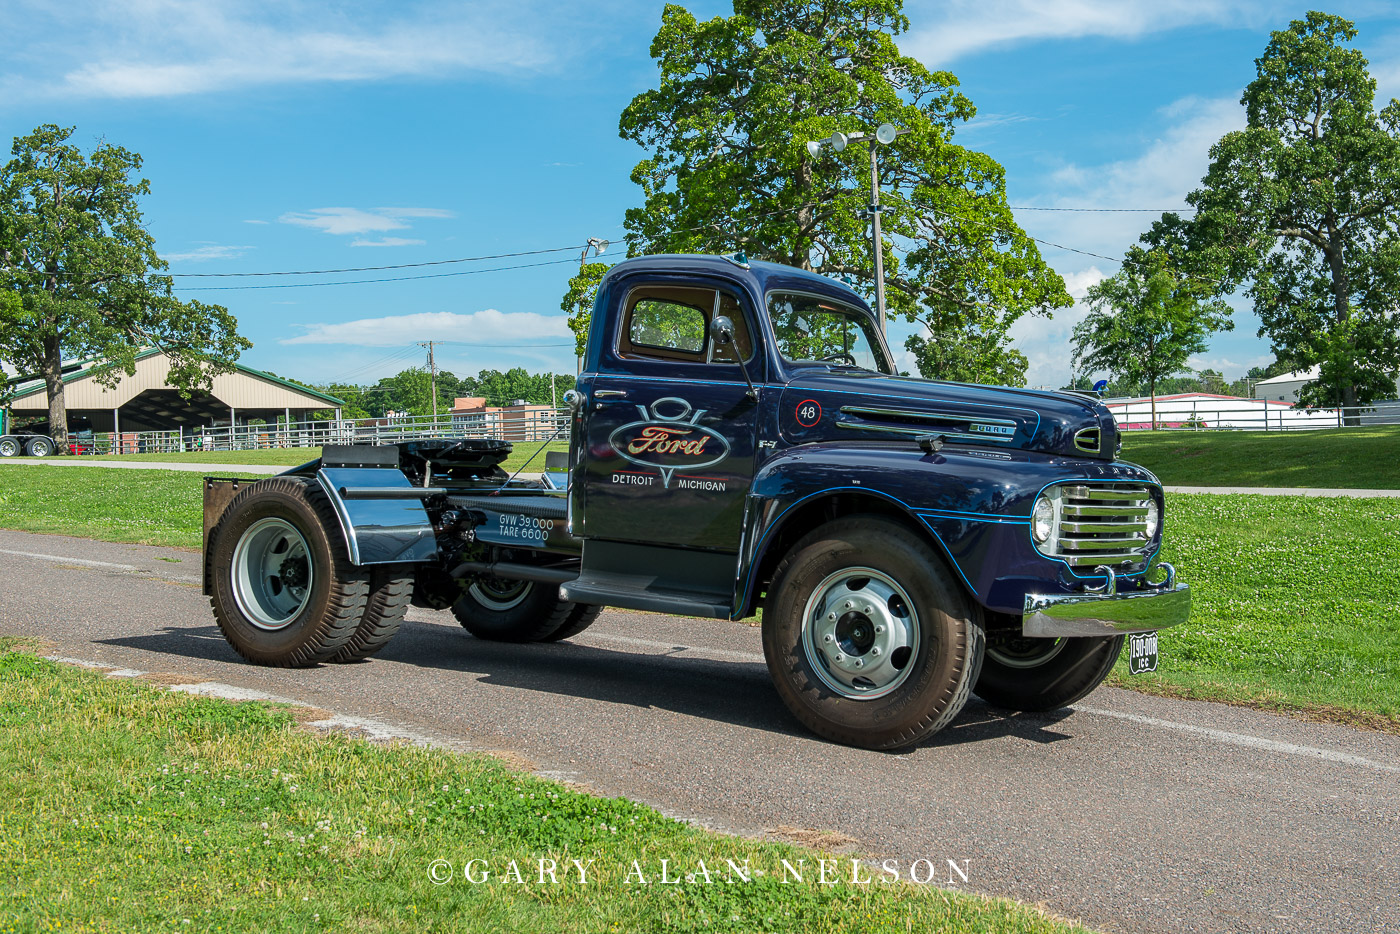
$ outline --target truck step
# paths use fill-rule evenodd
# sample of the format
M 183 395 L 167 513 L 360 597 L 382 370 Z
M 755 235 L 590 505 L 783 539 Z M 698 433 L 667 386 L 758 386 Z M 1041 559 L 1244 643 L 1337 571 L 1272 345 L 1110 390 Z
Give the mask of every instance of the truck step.
M 709 618 L 727 619 L 730 614 L 730 595 L 715 593 L 672 589 L 657 585 L 654 578 L 618 573 L 592 572 L 561 585 L 560 592 L 564 599 L 575 603 L 607 606 L 675 615 Z

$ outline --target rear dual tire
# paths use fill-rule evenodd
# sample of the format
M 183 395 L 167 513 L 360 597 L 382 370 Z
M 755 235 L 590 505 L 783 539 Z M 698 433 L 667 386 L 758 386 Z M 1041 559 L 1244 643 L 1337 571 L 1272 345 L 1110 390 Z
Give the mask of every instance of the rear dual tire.
M 313 481 L 294 477 L 275 477 L 250 486 L 234 498 L 210 536 L 211 602 L 219 628 L 230 645 L 245 659 L 256 664 L 279 667 L 305 667 L 332 660 L 350 645 L 368 608 L 371 589 L 371 571 L 351 563 L 329 500 Z
M 452 612 L 462 626 L 473 635 L 484 640 L 515 643 L 552 642 L 569 638 L 582 632 L 596 620 L 601 607 L 566 602 L 559 598 L 557 585 L 525 581 L 506 581 L 483 578 L 464 583 L 462 596 L 452 605 Z

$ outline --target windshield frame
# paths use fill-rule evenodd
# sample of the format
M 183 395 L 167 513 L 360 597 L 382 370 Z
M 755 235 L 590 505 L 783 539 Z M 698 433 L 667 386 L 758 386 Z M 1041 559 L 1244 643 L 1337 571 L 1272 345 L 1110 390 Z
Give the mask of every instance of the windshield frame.
M 823 367 L 829 369 L 850 369 L 887 376 L 898 375 L 893 356 L 873 313 L 846 297 L 840 297 L 825 293 L 790 287 L 773 287 L 764 292 L 762 309 L 772 341 L 772 352 L 777 363 L 785 369 Z M 872 349 L 877 357 L 877 364 L 883 365 L 883 369 L 872 369 L 827 361 L 810 361 L 792 360 L 785 356 L 779 344 L 776 325 L 771 310 L 772 297 L 778 294 L 791 295 L 837 305 L 853 317 L 864 321 L 870 326 L 870 336 L 874 337 Z

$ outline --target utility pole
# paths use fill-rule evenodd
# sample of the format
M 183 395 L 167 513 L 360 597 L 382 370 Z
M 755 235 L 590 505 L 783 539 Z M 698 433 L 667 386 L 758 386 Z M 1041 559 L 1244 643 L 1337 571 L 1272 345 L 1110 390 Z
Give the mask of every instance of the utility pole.
M 430 371 L 430 381 L 432 401 L 433 424 L 436 429 L 438 417 L 436 390 L 436 373 L 434 351 L 434 346 L 443 342 L 435 341 L 418 342 L 418 346 L 427 348 L 427 359 Z
M 870 208 L 873 226 L 873 244 L 875 279 L 876 309 L 879 326 L 881 333 L 886 333 L 885 280 L 883 266 L 883 243 L 881 233 L 881 214 L 879 200 L 879 178 L 878 174 L 877 139 L 871 139 L 869 145 L 871 169 L 872 199 Z

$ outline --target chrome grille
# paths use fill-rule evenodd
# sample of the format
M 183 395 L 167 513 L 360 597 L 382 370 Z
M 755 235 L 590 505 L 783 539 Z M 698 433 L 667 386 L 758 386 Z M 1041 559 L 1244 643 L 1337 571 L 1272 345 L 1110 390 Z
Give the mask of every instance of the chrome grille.
M 1142 485 L 1081 483 L 1061 485 L 1045 491 L 1055 506 L 1055 526 L 1049 541 L 1037 546 L 1049 556 L 1061 559 L 1073 567 L 1121 566 L 1142 564 L 1152 543 L 1147 530 L 1147 519 L 1152 498 L 1151 488 Z

